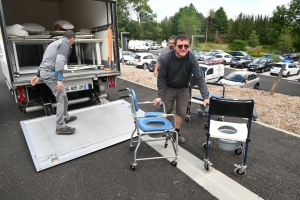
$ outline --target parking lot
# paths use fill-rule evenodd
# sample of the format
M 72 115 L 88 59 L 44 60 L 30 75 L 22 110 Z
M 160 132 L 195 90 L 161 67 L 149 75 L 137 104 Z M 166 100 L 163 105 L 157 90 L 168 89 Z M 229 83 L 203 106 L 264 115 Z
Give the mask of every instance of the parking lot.
M 0 121 L 1 128 L 0 141 L 1 156 L 0 169 L 0 193 L 1 199 L 223 199 L 251 199 L 248 193 L 264 199 L 296 199 L 300 196 L 299 185 L 300 172 L 298 155 L 300 138 L 295 135 L 254 122 L 252 126 L 251 142 L 249 148 L 248 168 L 246 176 L 238 177 L 233 174 L 234 164 L 241 162 L 241 158 L 233 154 L 219 149 L 215 140 L 213 140 L 213 147 L 210 153 L 210 159 L 214 165 L 215 172 L 206 174 L 202 164 L 204 152 L 201 146 L 205 139 L 206 130 L 203 126 L 206 119 L 192 115 L 192 122 L 184 122 L 182 130 L 186 137 L 187 143 L 179 146 L 183 149 L 178 153 L 186 159 L 192 157 L 196 159 L 189 162 L 181 161 L 177 168 L 172 166 L 167 159 L 143 161 L 139 162 L 138 167 L 134 172 L 130 170 L 130 163 L 134 157 L 129 148 L 129 141 L 124 142 L 37 173 L 34 167 L 19 121 L 43 116 L 43 112 L 38 112 L 23 114 L 16 107 L 12 96 L 6 95 L 1 98 L 0 112 L 4 114 Z M 118 89 L 130 87 L 135 90 L 140 101 L 146 101 L 156 96 L 156 91 L 118 78 L 116 88 L 109 90 L 109 101 L 117 100 L 119 96 Z M 160 153 L 153 149 L 152 145 L 143 145 L 139 156 L 158 156 Z M 1 74 L 0 93 L 8 93 L 5 83 Z M 231 182 L 238 185 L 235 187 L 227 188 L 227 179 Z M 83 104 L 70 106 L 71 110 L 89 105 Z M 153 109 L 152 107 L 146 106 L 142 110 Z M 217 172 L 221 176 L 214 176 Z M 243 191 L 247 191 L 241 198 Z M 192 107 L 195 111 L 198 107 Z

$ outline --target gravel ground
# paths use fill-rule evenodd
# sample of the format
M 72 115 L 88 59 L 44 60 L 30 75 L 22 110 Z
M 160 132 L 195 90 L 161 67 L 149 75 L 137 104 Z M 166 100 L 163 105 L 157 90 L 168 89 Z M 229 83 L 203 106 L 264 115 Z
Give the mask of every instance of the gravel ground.
M 269 92 L 257 90 L 227 86 L 225 90 L 225 97 L 230 98 L 234 98 L 241 99 L 250 98 L 254 99 L 256 108 L 258 115 L 257 121 L 300 135 L 300 97 L 294 97 L 287 95 L 278 94 L 270 95 Z M 157 78 L 153 74 L 147 70 L 138 69 L 132 66 L 121 65 L 121 69 L 122 73 L 121 78 L 125 80 L 130 81 L 152 88 L 157 89 Z M 210 92 L 221 94 L 222 90 L 221 87 L 209 85 L 208 88 Z M 193 95 L 197 94 L 200 92 L 193 89 Z M 149 97 L 151 101 L 154 97 Z

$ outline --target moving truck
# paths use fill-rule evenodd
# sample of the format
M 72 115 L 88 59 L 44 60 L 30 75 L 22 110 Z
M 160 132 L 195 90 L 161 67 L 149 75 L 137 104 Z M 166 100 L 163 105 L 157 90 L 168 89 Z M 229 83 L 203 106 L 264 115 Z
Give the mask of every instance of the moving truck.
M 43 54 L 47 46 L 52 42 L 56 40 L 61 39 L 64 32 L 67 28 L 62 24 L 54 25 L 55 22 L 67 22 L 75 27 L 72 30 L 76 33 L 76 37 L 73 47 L 73 52 L 70 56 L 69 61 L 65 67 L 63 82 L 69 97 L 69 104 L 82 103 L 80 102 L 92 101 L 96 104 L 101 104 L 101 100 L 107 97 L 105 90 L 111 87 L 115 87 L 116 81 L 116 76 L 120 76 L 120 66 L 118 50 L 118 33 L 116 0 L 5 0 L 0 0 L 0 46 L 2 50 L 1 63 L 1 68 L 4 75 L 7 86 L 11 94 L 14 95 L 16 104 L 23 113 L 39 110 L 44 110 L 47 116 L 55 113 L 56 100 L 47 86 L 41 82 L 32 88 L 30 81 L 35 75 L 42 60 Z M 27 36 L 12 35 L 7 33 L 8 27 L 18 24 L 22 26 L 29 23 L 37 25 L 46 29 L 38 32 L 29 31 Z

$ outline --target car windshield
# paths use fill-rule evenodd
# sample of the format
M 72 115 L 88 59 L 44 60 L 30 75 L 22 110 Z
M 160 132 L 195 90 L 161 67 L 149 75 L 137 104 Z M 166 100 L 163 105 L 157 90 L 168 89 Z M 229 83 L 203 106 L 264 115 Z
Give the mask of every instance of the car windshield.
M 134 58 L 137 56 L 135 55 L 137 54 L 133 53 L 129 55 Z
M 209 56 L 213 53 L 210 52 L 207 52 L 203 55 L 208 56 Z
M 282 68 L 283 65 L 281 64 L 275 64 L 274 67 L 281 68 Z
M 224 79 L 227 80 L 235 82 L 242 82 L 244 78 L 244 76 L 239 74 L 233 73 L 230 74 Z
M 257 59 L 252 63 L 257 64 L 264 64 L 266 61 L 262 59 Z

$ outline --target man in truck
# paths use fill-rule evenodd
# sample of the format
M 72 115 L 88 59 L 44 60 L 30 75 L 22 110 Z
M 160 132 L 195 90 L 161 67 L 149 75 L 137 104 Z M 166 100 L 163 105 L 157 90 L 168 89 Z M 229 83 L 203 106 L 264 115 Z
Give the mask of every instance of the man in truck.
M 70 116 L 67 111 L 68 107 L 68 100 L 64 86 L 63 79 L 64 65 L 67 64 L 69 57 L 72 51 L 72 45 L 75 39 L 75 34 L 72 30 L 67 30 L 64 34 L 62 39 L 52 42 L 47 48 L 44 53 L 43 58 L 35 77 L 33 77 L 31 81 L 31 85 L 33 86 L 41 79 L 51 90 L 53 94 L 56 98 L 57 103 L 56 112 L 56 134 L 70 134 L 75 133 L 76 129 L 65 125 L 66 124 L 77 119 L 77 116 Z

